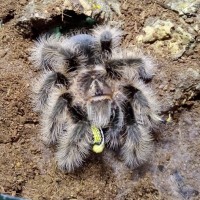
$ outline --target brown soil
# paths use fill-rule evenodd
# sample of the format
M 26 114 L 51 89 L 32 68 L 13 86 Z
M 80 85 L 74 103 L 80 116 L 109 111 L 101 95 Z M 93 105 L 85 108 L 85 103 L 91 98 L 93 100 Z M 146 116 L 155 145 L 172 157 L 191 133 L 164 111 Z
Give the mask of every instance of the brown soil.
M 199 156 L 199 139 L 197 136 L 200 131 L 200 103 L 199 98 L 190 101 L 189 104 L 183 107 L 178 107 L 173 116 L 174 122 L 162 130 L 156 145 L 154 160 L 147 165 L 136 170 L 132 171 L 123 167 L 115 160 L 110 158 L 111 155 L 108 153 L 100 157 L 94 156 L 87 161 L 84 167 L 74 174 L 65 174 L 57 168 L 52 151 L 44 146 L 40 140 L 39 135 L 39 121 L 38 117 L 32 110 L 30 96 L 31 86 L 31 80 L 37 73 L 34 68 L 28 60 L 29 54 L 28 48 L 32 45 L 33 41 L 30 39 L 24 39 L 18 32 L 15 26 L 17 16 L 23 8 L 27 1 L 23 0 L 16 1 L 9 0 L 0 2 L 1 14 L 4 24 L 0 29 L 0 117 L 0 193 L 19 196 L 30 199 L 46 200 L 53 199 L 57 200 L 78 199 L 125 199 L 129 200 L 146 199 L 152 200 L 159 199 L 175 199 L 173 193 L 180 193 L 180 191 L 176 191 L 175 186 L 166 183 L 170 178 L 171 169 L 177 170 L 177 167 L 183 164 L 186 158 L 181 155 L 190 156 L 186 164 L 189 169 L 185 168 L 180 173 L 185 175 L 189 181 L 189 185 L 193 184 L 195 190 L 194 199 L 199 199 L 198 192 L 200 185 L 193 177 L 199 178 L 199 172 L 200 166 L 198 160 Z M 170 19 L 175 22 L 179 20 L 179 16 L 175 12 L 165 9 L 153 1 L 127 0 L 122 6 L 122 14 L 119 18 L 124 21 L 123 29 L 127 32 L 124 43 L 125 46 L 135 43 L 135 37 L 141 30 L 147 17 L 156 16 L 162 19 Z M 154 81 L 157 89 L 164 81 L 168 86 L 168 90 L 158 90 L 159 97 L 164 102 L 166 94 L 172 94 L 177 83 L 173 78 L 182 70 L 187 69 L 189 66 L 196 70 L 199 66 L 198 59 L 199 52 L 197 51 L 188 56 L 184 56 L 176 61 L 170 60 L 168 56 L 158 57 L 151 49 L 149 44 L 145 49 L 158 58 L 159 63 L 163 63 Z M 173 143 L 179 137 L 182 142 L 188 146 L 184 150 L 180 144 Z M 176 158 L 171 159 L 172 155 L 177 155 Z M 176 199 L 182 199 L 184 195 L 181 196 Z M 188 138 L 193 130 L 193 135 Z M 191 158 L 191 154 L 197 156 Z M 195 172 L 191 174 L 190 169 Z M 167 167 L 171 164 L 171 168 Z

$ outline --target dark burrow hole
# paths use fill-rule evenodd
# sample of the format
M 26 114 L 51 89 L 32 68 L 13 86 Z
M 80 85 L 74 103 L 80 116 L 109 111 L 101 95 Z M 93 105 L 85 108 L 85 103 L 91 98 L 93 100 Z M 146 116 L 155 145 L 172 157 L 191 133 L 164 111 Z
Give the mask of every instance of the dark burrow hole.
M 199 93 L 191 99 L 194 101 L 196 101 L 200 100 L 200 93 Z
M 19 22 L 17 25 L 19 32 L 26 38 L 36 39 L 39 35 L 46 33 L 53 34 L 51 33 L 58 34 L 65 34 L 72 31 L 77 30 L 85 30 L 93 28 L 97 23 L 94 19 L 84 14 L 78 14 L 74 11 L 70 10 L 65 10 L 62 15 L 51 16 L 50 20 L 44 19 L 31 20 L 30 22 Z
M 14 18 L 15 15 L 15 11 L 14 10 L 10 10 L 7 15 L 6 15 L 1 18 L 2 24 L 4 24 L 10 21 Z

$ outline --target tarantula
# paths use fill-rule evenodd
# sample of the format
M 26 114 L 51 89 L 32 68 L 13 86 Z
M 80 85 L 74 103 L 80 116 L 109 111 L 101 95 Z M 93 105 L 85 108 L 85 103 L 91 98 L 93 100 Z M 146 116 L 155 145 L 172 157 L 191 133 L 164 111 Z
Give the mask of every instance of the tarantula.
M 46 144 L 51 145 L 57 144 L 57 150 L 56 157 L 60 168 L 64 170 L 71 171 L 81 166 L 90 153 L 95 142 L 94 135 L 94 131 L 91 127 L 96 128 L 96 132 L 100 130 L 100 141 L 97 142 L 105 144 L 106 147 L 115 151 L 128 167 L 132 168 L 137 167 L 148 159 L 153 150 L 152 131 L 163 121 L 159 116 L 160 108 L 151 89 L 147 83 L 151 80 L 154 74 L 154 64 L 150 58 L 142 54 L 139 50 L 127 49 L 125 50 L 120 47 L 122 35 L 122 31 L 116 28 L 108 26 L 98 26 L 89 33 L 77 33 L 70 36 L 62 37 L 56 37 L 55 35 L 43 36 L 37 41 L 32 51 L 31 59 L 39 68 L 42 72 L 41 77 L 37 79 L 34 89 L 35 96 L 34 101 L 36 109 L 41 113 L 42 138 Z

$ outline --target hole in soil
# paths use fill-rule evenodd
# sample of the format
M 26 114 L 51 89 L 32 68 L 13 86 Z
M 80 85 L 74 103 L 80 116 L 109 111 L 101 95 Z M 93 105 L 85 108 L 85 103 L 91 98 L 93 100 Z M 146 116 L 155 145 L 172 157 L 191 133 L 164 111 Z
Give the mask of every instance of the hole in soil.
M 200 100 L 200 93 L 199 93 L 191 99 L 194 101 L 196 101 Z
M 53 16 L 49 19 L 40 19 L 34 20 L 34 19 L 29 22 L 19 22 L 17 25 L 20 32 L 25 38 L 29 38 L 33 39 L 37 38 L 40 34 L 47 33 L 55 33 L 64 34 L 76 29 L 87 29 L 92 28 L 95 24 L 96 26 L 96 21 L 88 16 L 84 14 L 78 14 L 74 11 L 70 10 L 65 10 L 62 15 Z
M 2 23 L 4 24 L 8 22 L 13 19 L 15 15 L 14 10 L 10 10 L 7 15 L 2 18 Z

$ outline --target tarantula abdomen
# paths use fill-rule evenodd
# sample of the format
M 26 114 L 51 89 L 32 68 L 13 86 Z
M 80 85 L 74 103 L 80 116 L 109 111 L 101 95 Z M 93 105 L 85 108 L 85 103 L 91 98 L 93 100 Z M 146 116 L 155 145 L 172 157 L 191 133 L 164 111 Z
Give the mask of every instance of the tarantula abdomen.
M 141 51 L 130 49 L 124 50 L 120 45 L 120 41 L 122 37 L 122 31 L 118 29 L 107 26 L 101 26 L 94 29 L 92 33 L 77 34 L 69 37 L 56 38 L 55 36 L 45 36 L 41 37 L 32 50 L 31 60 L 41 69 L 42 76 L 36 80 L 34 100 L 37 109 L 41 114 L 41 125 L 42 137 L 46 144 L 58 144 L 56 156 L 60 168 L 68 171 L 72 171 L 81 166 L 85 159 L 90 155 L 90 151 L 100 152 L 107 148 L 113 149 L 123 159 L 125 164 L 132 168 L 138 166 L 147 160 L 153 149 L 152 132 L 162 120 L 159 116 L 160 108 L 150 87 L 145 82 L 152 80 L 154 73 L 154 62 L 148 57 L 143 55 Z

